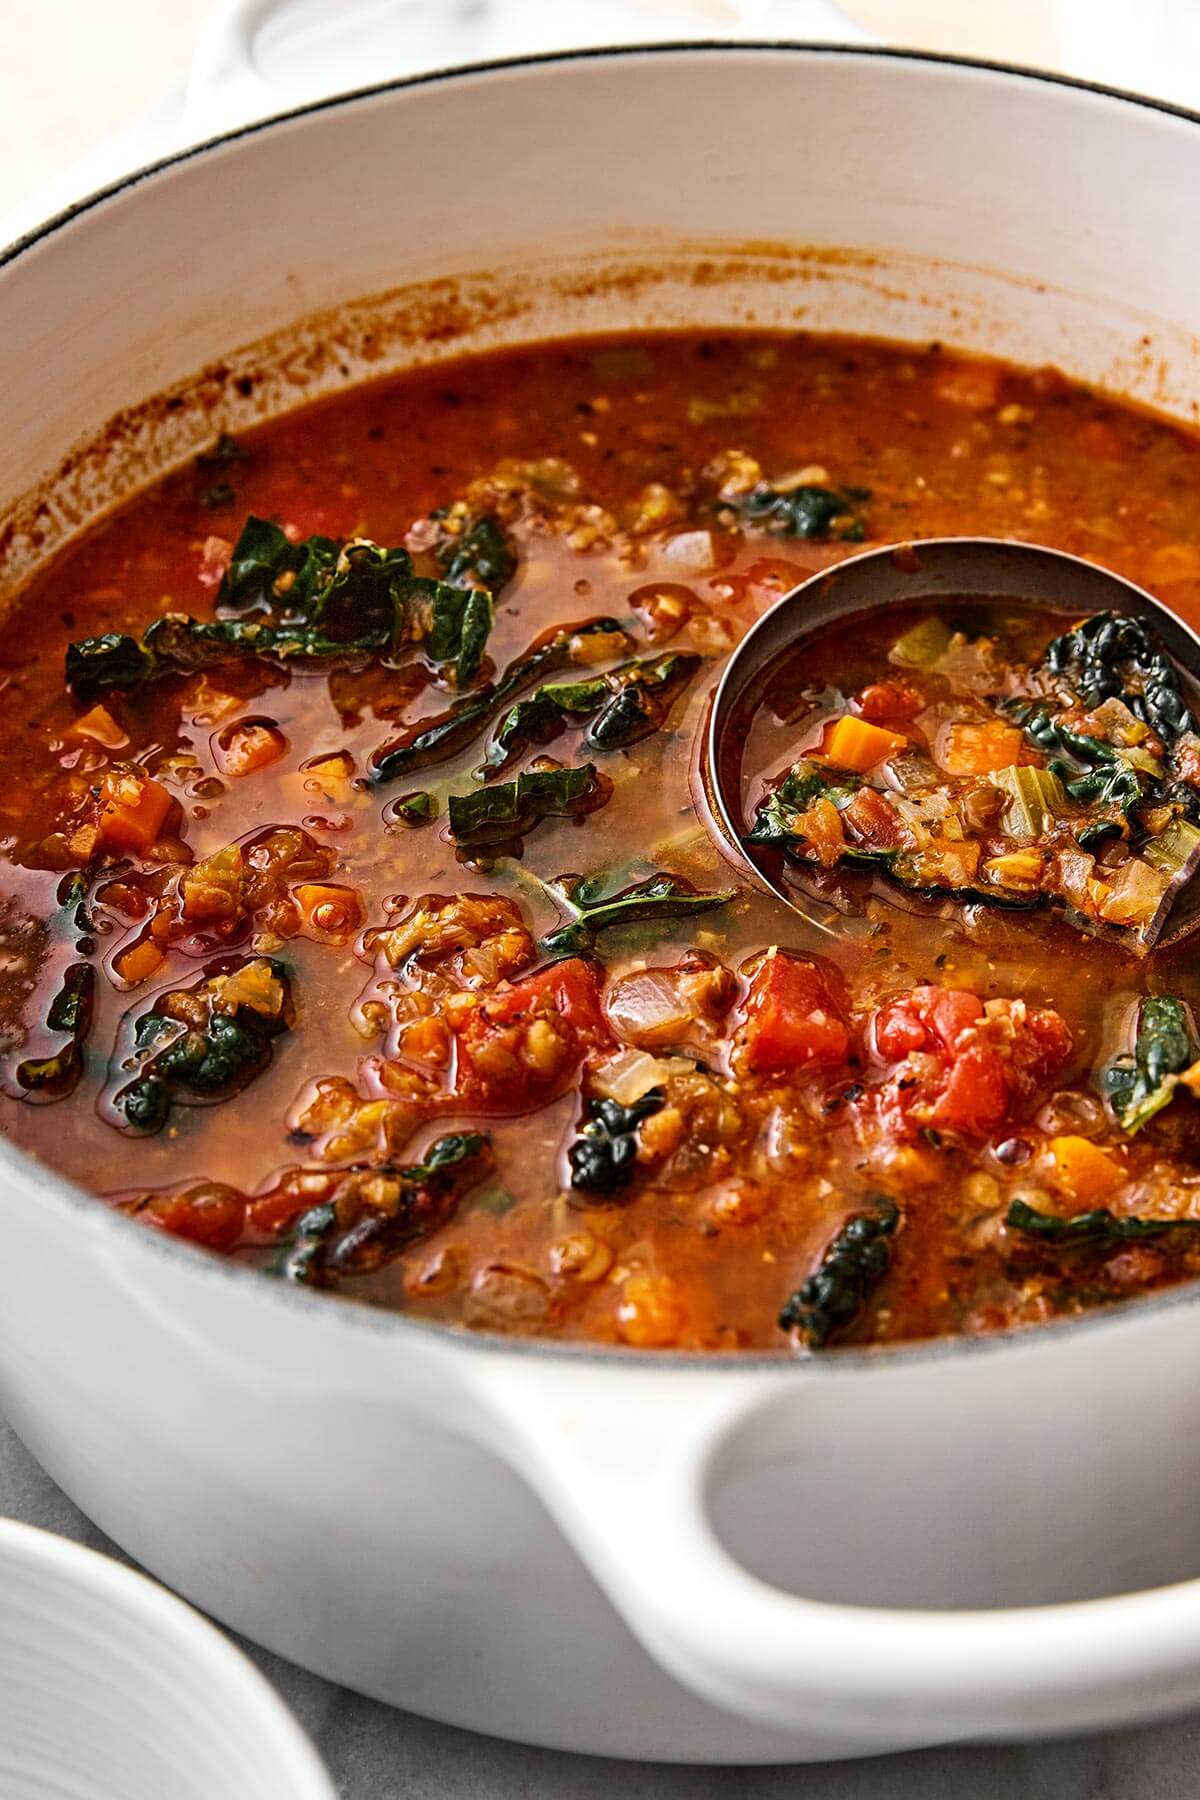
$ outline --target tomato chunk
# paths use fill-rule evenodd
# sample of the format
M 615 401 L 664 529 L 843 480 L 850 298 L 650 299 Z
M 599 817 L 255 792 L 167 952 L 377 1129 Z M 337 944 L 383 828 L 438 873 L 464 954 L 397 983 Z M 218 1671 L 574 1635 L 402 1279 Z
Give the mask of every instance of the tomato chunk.
M 610 1047 L 614 1042 L 600 1003 L 601 972 L 586 959 L 575 957 L 556 962 L 517 983 L 502 983 L 486 999 L 470 994 L 452 998 L 447 1008 L 457 1047 L 456 1094 L 475 1104 L 513 1111 L 551 1097 L 572 1079 L 582 1057 L 590 1050 Z
M 844 823 L 849 824 L 858 839 L 873 848 L 890 849 L 911 845 L 912 839 L 906 827 L 894 808 L 878 790 L 863 786 L 844 809 L 841 817 Z
M 1062 1018 L 1051 1009 L 1031 1007 L 1019 999 L 984 1002 L 974 993 L 923 985 L 885 1004 L 874 1017 L 874 1048 L 879 1058 L 897 1065 L 871 1098 L 878 1111 L 895 1129 L 929 1127 L 982 1136 L 998 1128 L 1033 1091 L 1061 1068 L 1071 1053 L 1071 1036 Z
M 815 962 L 776 952 L 767 958 L 753 978 L 742 1011 L 734 1043 L 745 1068 L 758 1072 L 779 1072 L 811 1065 L 831 1065 L 845 1061 L 851 1038 L 840 1007 L 832 992 L 830 980 Z
M 237 1242 L 245 1227 L 245 1200 L 238 1191 L 222 1183 L 202 1182 L 182 1192 L 157 1194 L 136 1209 L 133 1215 L 141 1222 L 169 1234 L 198 1243 L 215 1250 L 227 1250 Z

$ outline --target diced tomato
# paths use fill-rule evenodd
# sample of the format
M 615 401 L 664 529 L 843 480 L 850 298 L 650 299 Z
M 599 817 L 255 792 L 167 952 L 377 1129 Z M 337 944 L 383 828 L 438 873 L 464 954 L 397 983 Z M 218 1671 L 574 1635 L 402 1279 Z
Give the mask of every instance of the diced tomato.
M 457 1048 L 454 1096 L 482 1107 L 511 1112 L 552 1097 L 573 1080 L 581 1058 L 591 1050 L 609 1048 L 614 1041 L 600 1005 L 601 976 L 597 967 L 581 958 L 567 958 L 513 984 L 503 983 L 485 1000 L 466 995 L 447 1009 Z
M 860 715 L 872 723 L 887 725 L 890 721 L 905 721 L 914 719 L 926 703 L 918 691 L 904 682 L 886 681 L 866 686 L 857 697 L 856 706 Z
M 158 1194 L 132 1214 L 141 1222 L 172 1235 L 202 1244 L 213 1250 L 228 1250 L 241 1237 L 245 1223 L 245 1203 L 242 1195 L 232 1188 L 216 1182 L 203 1182 L 178 1194 Z
M 864 786 L 858 790 L 853 799 L 841 812 L 842 824 L 850 826 L 858 840 L 874 848 L 889 849 L 901 847 L 912 843 L 908 831 L 895 810 L 877 789 Z
M 878 1011 L 874 1024 L 874 1049 L 883 1060 L 898 1065 L 882 1086 L 872 1091 L 872 1105 L 893 1127 L 923 1126 L 984 1136 L 1001 1125 L 1019 1104 L 1064 1064 L 1072 1049 L 1070 1034 L 1062 1018 L 1051 1009 L 1033 1008 L 1020 1001 L 994 1001 L 986 1004 L 970 992 L 924 986 L 896 998 Z
M 551 1000 L 553 1006 L 592 1047 L 608 1046 L 611 1037 L 600 1003 L 600 974 L 595 965 L 579 957 L 558 961 L 516 983 L 502 985 L 488 1002 L 489 1016 L 498 1022 L 508 1023 L 525 1015 L 544 999 Z
M 877 1046 L 882 1056 L 896 1059 L 914 1050 L 948 1050 L 953 1048 L 965 1031 L 983 1017 L 984 1007 L 977 995 L 963 991 L 930 986 L 917 988 L 886 1005 L 877 1015 L 875 1033 Z
M 758 1072 L 779 1072 L 811 1065 L 832 1065 L 845 1061 L 850 1045 L 849 1031 L 825 973 L 813 962 L 777 952 L 764 962 L 755 975 L 742 1008 L 734 1043 L 746 1068 Z
M 942 1091 L 929 1108 L 929 1123 L 936 1127 L 959 1130 L 974 1135 L 985 1135 L 1000 1125 L 1008 1115 L 1013 1097 L 1001 1058 L 989 1045 L 972 1045 L 958 1051 L 949 1065 Z

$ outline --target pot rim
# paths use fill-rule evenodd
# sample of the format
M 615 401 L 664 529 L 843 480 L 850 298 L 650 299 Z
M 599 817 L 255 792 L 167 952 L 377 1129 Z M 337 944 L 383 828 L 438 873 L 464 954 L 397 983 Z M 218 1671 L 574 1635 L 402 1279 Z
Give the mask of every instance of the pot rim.
M 785 1351 L 654 1351 L 545 1338 L 517 1338 L 414 1318 L 402 1312 L 350 1302 L 265 1277 L 262 1272 L 138 1224 L 0 1135 L 0 1168 L 10 1179 L 33 1186 L 38 1199 L 88 1216 L 97 1231 L 128 1232 L 144 1252 L 192 1269 L 199 1278 L 253 1284 L 266 1304 L 317 1312 L 369 1335 L 401 1333 L 445 1348 L 495 1356 L 500 1353 L 627 1369 L 741 1372 L 783 1380 L 928 1364 L 958 1358 L 1034 1349 L 1041 1340 L 1117 1328 L 1200 1304 L 1200 1277 L 1147 1298 L 1135 1297 L 1068 1318 L 978 1335 L 958 1335 L 891 1344 L 843 1347 L 832 1357 L 793 1358 Z M 1200 125 L 1200 110 L 1083 78 L 996 60 L 887 46 L 774 39 L 737 40 L 683 39 L 644 44 L 593 46 L 487 60 L 398 77 L 313 100 L 217 134 L 141 166 L 65 208 L 0 249 L 0 271 L 95 208 L 157 176 L 229 145 L 302 119 L 412 89 L 512 71 L 595 61 L 687 55 L 798 55 L 802 57 L 863 58 L 886 64 L 917 64 L 1075 91 Z

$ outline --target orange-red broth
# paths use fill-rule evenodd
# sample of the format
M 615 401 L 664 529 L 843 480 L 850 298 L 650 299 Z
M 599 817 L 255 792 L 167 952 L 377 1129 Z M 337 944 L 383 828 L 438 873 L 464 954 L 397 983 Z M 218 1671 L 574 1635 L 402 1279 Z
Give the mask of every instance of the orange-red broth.
M 97 1008 L 82 1079 L 68 1098 L 42 1104 L 13 1097 L 14 1064 L 47 1044 L 39 1026 L 72 943 L 39 928 L 73 859 L 62 840 L 78 788 L 131 759 L 159 777 L 179 804 L 158 854 L 171 868 L 276 825 L 302 825 L 375 927 L 425 895 L 498 894 L 513 902 L 534 934 L 551 929 L 557 912 L 533 878 L 609 871 L 619 885 L 661 868 L 713 889 L 732 881 L 697 822 L 689 780 L 691 739 L 725 651 L 787 585 L 859 546 L 777 538 L 713 507 L 713 460 L 744 451 L 771 480 L 805 469 L 810 481 L 868 488 L 866 542 L 959 532 L 1020 536 L 1097 558 L 1200 617 L 1199 445 L 1191 434 L 1056 376 L 873 343 L 746 333 L 579 342 L 480 357 L 364 387 L 246 436 L 247 457 L 219 470 L 233 498 L 208 506 L 214 473 L 187 469 L 140 495 L 53 562 L 12 605 L 0 643 L 7 956 L 0 980 L 7 1044 L 3 1128 L 14 1143 L 160 1226 L 182 1220 L 145 1199 L 213 1181 L 253 1196 L 285 1168 L 320 1167 L 321 1143 L 293 1130 L 318 1079 L 338 1076 L 364 1098 L 386 1094 L 379 1037 L 363 1036 L 360 1002 L 378 972 L 361 939 L 327 942 L 310 929 L 267 944 L 291 970 L 297 1018 L 254 1083 L 218 1106 L 175 1106 L 163 1132 L 119 1140 L 104 1092 L 123 1017 L 145 1011 L 158 991 L 196 980 L 218 943 L 177 934 L 156 970 L 131 989 L 113 971 L 146 922 L 99 908 Z M 342 1293 L 477 1328 L 658 1347 L 787 1348 L 778 1312 L 866 1193 L 886 1191 L 903 1209 L 889 1269 L 843 1337 L 884 1340 L 1019 1324 L 1157 1286 L 1193 1273 L 1188 1244 L 1164 1241 L 1066 1263 L 1031 1255 L 1001 1223 L 1014 1194 L 1067 1214 L 1083 1203 L 1046 1177 L 1045 1143 L 1063 1129 L 1112 1146 L 1126 1177 L 1107 1199 L 1116 1210 L 1197 1209 L 1190 1109 L 1179 1103 L 1130 1150 L 1088 1085 L 1116 1009 L 1155 987 L 1193 996 L 1187 961 L 1140 960 L 1043 917 L 934 917 L 880 893 L 842 900 L 848 927 L 832 939 L 746 889 L 730 906 L 699 919 L 603 934 L 598 947 L 606 988 L 633 970 L 677 964 L 691 946 L 731 973 L 717 1014 L 697 1021 L 689 1047 L 713 1072 L 727 1117 L 703 1113 L 666 1158 L 641 1164 L 633 1185 L 605 1205 L 569 1189 L 564 1151 L 578 1124 L 587 1072 L 573 1067 L 522 1116 L 446 1103 L 414 1126 L 399 1161 L 414 1161 L 438 1133 L 477 1124 L 491 1133 L 496 1167 L 444 1223 Z M 459 859 L 445 829 L 445 794 L 470 787 L 480 744 L 397 787 L 365 791 L 355 780 L 396 727 L 448 704 L 427 671 L 328 676 L 249 663 L 208 678 L 242 707 L 214 724 L 189 684 L 171 678 L 105 702 L 129 743 L 113 747 L 72 735 L 82 708 L 63 688 L 64 645 L 93 632 L 141 629 L 165 610 L 210 614 L 223 557 L 248 512 L 278 520 L 296 533 L 365 534 L 388 545 L 500 466 L 521 513 L 531 484 L 558 497 L 513 529 L 521 566 L 500 600 L 488 655 L 501 667 L 549 626 L 610 613 L 629 623 L 636 648 L 692 648 L 707 660 L 663 731 L 599 762 L 615 785 L 609 803 L 582 821 L 548 820 L 525 840 L 524 856 L 481 868 Z M 884 1077 L 871 1049 L 870 1014 L 886 998 L 925 983 L 1058 1011 L 1072 1046 L 1060 1071 L 1032 1089 L 991 1134 L 891 1134 L 838 1094 Z M 820 963 L 849 1028 L 848 1065 L 764 1071 L 745 1066 L 744 1002 L 756 958 L 771 946 Z M 287 747 L 274 762 L 240 777 L 225 768 L 217 733 L 246 715 L 271 721 Z M 388 801 L 414 786 L 433 790 L 441 817 L 422 830 L 385 829 Z M 280 1248 L 251 1229 L 224 1252 L 270 1265 Z M 306 774 L 300 765 L 342 751 L 354 762 L 349 780 Z M 684 598 L 688 620 L 669 640 L 653 592 Z M 548 748 L 571 760 L 571 733 Z M 387 1161 L 378 1143 L 352 1159 Z

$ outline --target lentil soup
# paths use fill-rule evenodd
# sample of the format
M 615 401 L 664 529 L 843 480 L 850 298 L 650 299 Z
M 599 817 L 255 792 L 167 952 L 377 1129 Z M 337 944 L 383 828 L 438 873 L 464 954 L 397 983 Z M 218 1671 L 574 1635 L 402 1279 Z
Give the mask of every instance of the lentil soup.
M 1 631 L 2 1109 L 6 1136 L 144 1223 L 290 1280 L 466 1328 L 654 1347 L 793 1350 L 1004 1328 L 1138 1294 L 1200 1273 L 1200 1114 L 1192 1097 L 1199 984 L 1187 955 L 1153 950 L 1154 898 L 1190 855 L 1191 718 L 1157 724 L 1083 693 L 1054 722 L 1169 791 L 1078 785 L 1102 754 L 1057 773 L 1020 712 L 992 705 L 1050 691 L 1007 679 L 1046 653 L 1025 622 L 985 619 L 962 642 L 994 646 L 984 687 L 943 659 L 958 622 L 933 620 L 941 648 L 923 664 L 896 655 L 896 625 L 834 644 L 779 697 L 758 741 L 760 802 L 780 828 L 766 846 L 841 923 L 831 935 L 748 887 L 718 858 L 694 801 L 692 743 L 724 658 L 750 623 L 792 584 L 867 544 L 964 533 L 1024 538 L 1098 559 L 1200 622 L 1200 443 L 1189 432 L 1062 378 L 926 349 L 798 335 L 737 333 L 570 341 L 495 353 L 390 378 L 229 440 L 113 513 L 15 595 Z M 903 784 L 875 773 L 901 754 L 926 759 L 905 817 Z M 799 757 L 818 770 L 812 791 L 781 787 Z

